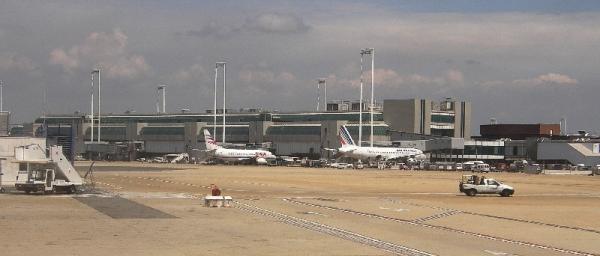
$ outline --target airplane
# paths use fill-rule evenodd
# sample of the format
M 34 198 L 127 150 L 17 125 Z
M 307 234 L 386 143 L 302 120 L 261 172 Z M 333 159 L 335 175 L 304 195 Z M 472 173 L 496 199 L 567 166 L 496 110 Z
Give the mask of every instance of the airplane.
M 416 159 L 421 159 L 426 157 L 421 150 L 414 148 L 377 147 L 365 147 L 356 145 L 350 134 L 345 126 L 340 126 L 339 135 L 341 146 L 339 149 L 329 149 L 325 148 L 325 150 L 330 150 L 337 151 L 338 155 L 352 158 L 360 161 L 365 160 L 381 160 L 406 159 L 410 163 L 416 163 Z
M 267 159 L 274 159 L 277 157 L 270 152 L 265 150 L 232 149 L 229 149 L 218 146 L 208 130 L 204 128 L 204 133 L 205 143 L 207 151 L 212 152 L 213 156 L 218 159 L 228 162 L 237 162 L 251 160 L 255 160 L 257 164 L 267 164 Z

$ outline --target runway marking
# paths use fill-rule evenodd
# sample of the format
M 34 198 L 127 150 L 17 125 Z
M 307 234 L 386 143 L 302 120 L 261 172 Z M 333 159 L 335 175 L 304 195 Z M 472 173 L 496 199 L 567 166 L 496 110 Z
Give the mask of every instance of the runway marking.
M 592 253 L 561 248 L 552 246 L 523 241 L 516 240 L 500 237 L 474 232 L 457 229 L 449 227 L 429 224 L 421 222 L 417 222 L 410 220 L 391 217 L 370 213 L 357 211 L 355 210 L 323 205 L 300 201 L 288 198 L 282 199 L 287 202 L 308 206 L 320 208 L 352 214 L 366 217 L 379 219 L 417 226 L 446 231 L 472 236 L 489 240 L 498 241 L 506 243 L 553 251 L 575 255 L 596 256 L 600 256 L 600 255 Z
M 414 222 L 424 222 L 428 221 L 442 218 L 447 217 L 458 214 L 463 213 L 460 211 L 447 211 L 441 213 L 425 217 L 412 220 Z
M 274 218 L 284 223 L 333 236 L 343 239 L 366 245 L 398 255 L 417 256 L 433 256 L 433 254 L 420 250 L 400 245 L 370 237 L 346 230 L 323 224 L 316 222 L 303 219 L 265 209 L 252 205 L 235 201 L 234 200 L 235 207 L 243 211 Z
M 385 199 L 392 202 L 397 203 L 414 206 L 446 211 L 458 211 L 463 214 L 466 214 L 476 216 L 492 218 L 523 223 L 533 224 L 536 225 L 547 226 L 557 228 L 573 230 L 593 233 L 600 234 L 600 231 L 598 230 L 587 228 L 569 226 L 557 224 L 540 222 L 540 221 L 531 220 L 527 220 L 515 218 L 494 215 L 465 211 L 441 207 L 427 205 L 408 202 L 404 202 L 392 199 Z
M 484 250 L 484 252 L 494 255 L 500 256 L 509 255 L 507 256 L 513 255 L 515 254 L 504 253 L 506 252 L 500 252 L 489 250 Z

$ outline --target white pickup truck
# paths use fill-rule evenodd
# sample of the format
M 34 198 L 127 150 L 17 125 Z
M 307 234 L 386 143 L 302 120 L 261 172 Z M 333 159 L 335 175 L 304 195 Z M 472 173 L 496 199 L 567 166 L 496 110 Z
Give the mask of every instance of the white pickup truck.
M 493 179 L 487 178 L 485 176 L 469 175 L 463 175 L 462 179 L 459 183 L 459 188 L 460 192 L 464 193 L 469 196 L 474 196 L 478 194 L 498 194 L 503 197 L 508 197 L 514 194 L 515 191 L 513 187 L 507 185 Z

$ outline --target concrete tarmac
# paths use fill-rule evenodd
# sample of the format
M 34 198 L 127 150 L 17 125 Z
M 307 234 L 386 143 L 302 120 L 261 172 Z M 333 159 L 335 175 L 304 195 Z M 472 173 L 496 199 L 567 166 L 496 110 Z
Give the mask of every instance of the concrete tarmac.
M 93 178 L 99 193 L 70 195 L 28 195 L 17 193 L 0 194 L 0 252 L 4 255 L 293 255 L 600 255 L 600 178 L 596 176 L 572 176 L 532 175 L 516 173 L 491 173 L 486 175 L 507 183 L 516 188 L 515 196 L 507 198 L 491 195 L 468 197 L 458 192 L 458 181 L 463 173 L 455 172 L 407 171 L 365 169 L 360 171 L 293 167 L 213 166 L 156 164 L 119 162 L 96 162 Z M 204 208 L 201 198 L 209 192 L 208 185 L 216 183 L 226 195 L 232 195 L 236 203 L 230 208 Z M 86 172 L 90 162 L 79 162 L 76 166 Z

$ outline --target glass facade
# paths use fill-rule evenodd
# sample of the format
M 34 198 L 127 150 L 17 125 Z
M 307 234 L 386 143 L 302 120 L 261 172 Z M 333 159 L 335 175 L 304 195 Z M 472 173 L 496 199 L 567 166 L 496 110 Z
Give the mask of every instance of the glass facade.
M 374 130 L 373 132 L 374 136 L 383 136 L 387 135 L 389 131 L 389 127 L 385 126 L 374 126 Z M 354 138 L 358 139 L 359 130 L 359 126 L 346 126 L 346 127 L 348 131 L 353 137 Z M 363 125 L 363 130 L 362 128 L 363 136 L 368 136 L 370 135 L 371 129 L 370 125 Z
M 101 127 L 101 134 L 104 136 L 125 136 L 126 134 L 126 127 Z M 91 129 L 87 128 L 85 132 L 85 136 L 89 138 L 90 134 Z M 97 133 L 98 127 L 94 127 L 94 133 L 95 137 L 97 137 Z
M 471 145 L 465 145 L 464 148 L 464 154 L 467 155 L 499 155 L 504 156 L 505 151 L 504 146 L 493 146 Z
M 453 137 L 454 133 L 454 129 L 436 129 L 432 128 L 431 130 L 431 134 L 433 135 L 440 136 Z
M 438 123 L 454 123 L 455 119 L 455 116 L 451 115 L 440 115 L 432 114 L 431 117 L 431 122 Z
M 183 136 L 184 134 L 184 127 L 143 127 L 140 132 L 140 135 L 179 135 Z
M 321 128 L 320 126 L 272 126 L 268 128 L 267 129 L 266 134 L 269 135 L 315 135 L 320 136 Z

